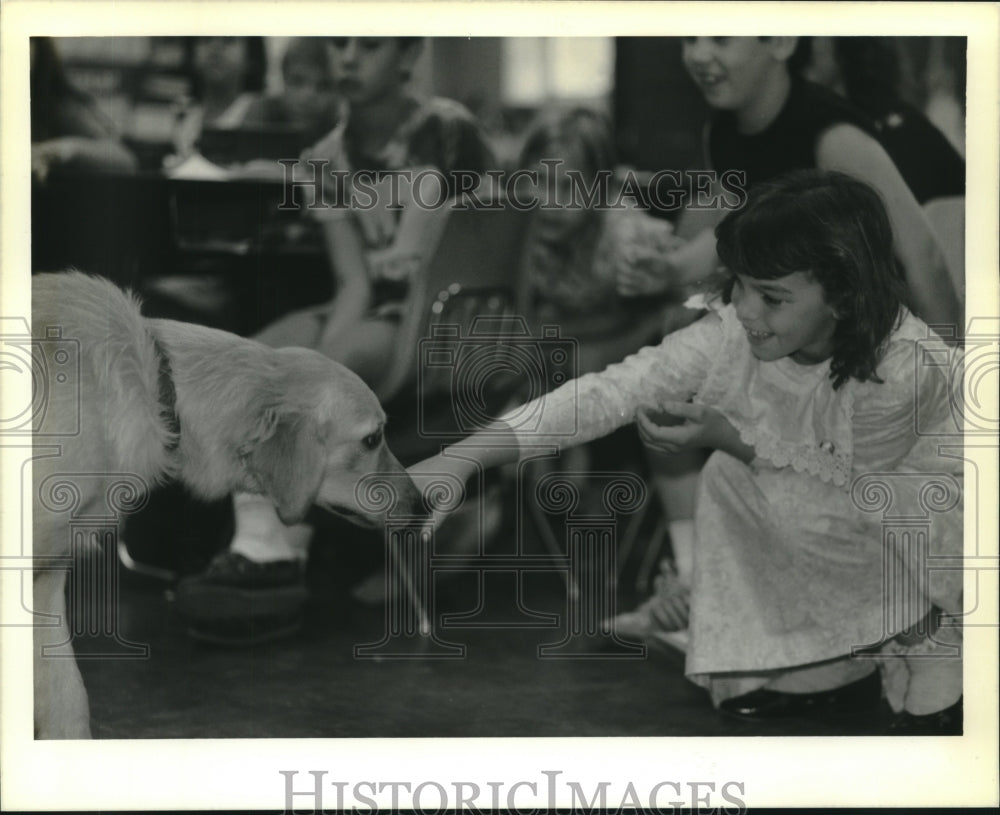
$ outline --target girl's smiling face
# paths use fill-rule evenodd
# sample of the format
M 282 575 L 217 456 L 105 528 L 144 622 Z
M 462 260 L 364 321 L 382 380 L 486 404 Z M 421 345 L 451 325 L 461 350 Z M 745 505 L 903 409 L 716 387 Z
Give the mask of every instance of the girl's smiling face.
M 775 279 L 759 279 L 735 273 L 731 298 L 738 318 L 746 331 L 752 354 L 761 361 L 773 361 L 787 356 L 799 364 L 814 364 L 824 361 L 832 355 L 834 348 L 833 336 L 838 322 L 834 309 L 826 301 L 822 287 L 808 272 L 797 272 Z
M 682 57 L 685 67 L 710 106 L 717 109 L 737 110 L 745 106 L 762 92 L 765 77 L 772 67 L 773 63 L 768 44 L 757 37 L 684 37 L 682 49 Z
M 789 37 L 685 37 L 682 48 L 682 60 L 686 69 L 711 108 L 735 113 L 744 132 L 757 132 L 767 126 L 779 112 L 785 97 L 789 80 L 787 61 L 796 48 L 797 38 Z

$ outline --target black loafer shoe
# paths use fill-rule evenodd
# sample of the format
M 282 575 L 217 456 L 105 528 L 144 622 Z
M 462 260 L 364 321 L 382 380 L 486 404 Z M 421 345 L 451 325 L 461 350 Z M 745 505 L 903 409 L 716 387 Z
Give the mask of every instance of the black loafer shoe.
M 232 551 L 225 551 L 216 556 L 201 574 L 182 580 L 181 583 L 199 583 L 230 586 L 250 589 L 261 588 L 281 587 L 303 582 L 303 568 L 299 561 L 289 559 L 260 562 L 252 561 L 240 554 Z
M 889 726 L 887 734 L 898 736 L 961 736 L 963 732 L 963 700 L 961 697 L 954 705 L 934 713 L 923 715 L 917 715 L 905 712 L 897 714 Z
M 178 583 L 175 593 L 176 606 L 192 637 L 222 645 L 247 646 L 288 636 L 300 627 L 308 597 L 302 566 L 298 561 L 290 560 L 256 563 L 236 553 L 227 551 L 217 556 L 203 573 L 185 578 Z
M 862 679 L 841 687 L 814 693 L 785 693 L 762 688 L 744 695 L 725 700 L 718 706 L 721 712 L 744 719 L 766 719 L 783 718 L 846 710 L 854 712 L 877 706 L 881 697 L 881 682 L 876 671 Z

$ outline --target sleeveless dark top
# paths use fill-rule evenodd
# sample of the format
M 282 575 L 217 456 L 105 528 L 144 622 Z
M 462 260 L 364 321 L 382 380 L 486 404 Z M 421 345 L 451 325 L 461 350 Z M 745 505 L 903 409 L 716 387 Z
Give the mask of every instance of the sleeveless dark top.
M 719 172 L 731 169 L 746 171 L 746 185 L 751 186 L 792 170 L 816 168 L 816 148 L 820 136 L 836 124 L 851 124 L 871 136 L 883 146 L 919 202 L 944 195 L 961 195 L 964 191 L 964 164 L 958 156 L 960 165 L 956 173 L 954 162 L 946 155 L 939 160 L 927 155 L 917 161 L 920 148 L 909 143 L 911 137 L 902 132 L 893 137 L 863 112 L 841 97 L 823 87 L 799 78 L 793 78 L 788 98 L 775 120 L 762 132 L 744 135 L 738 131 L 735 114 L 727 111 L 716 116 L 710 125 L 707 148 L 710 164 Z M 950 148 L 942 135 L 941 140 Z
M 921 205 L 930 199 L 947 196 L 965 196 L 965 161 L 940 130 L 916 108 L 898 99 L 891 99 L 870 108 L 866 107 L 873 116 L 878 137 Z

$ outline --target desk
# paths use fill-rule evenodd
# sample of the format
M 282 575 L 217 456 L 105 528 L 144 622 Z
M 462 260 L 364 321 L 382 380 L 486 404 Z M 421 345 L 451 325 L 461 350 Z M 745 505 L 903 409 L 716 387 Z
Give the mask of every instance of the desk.
M 32 185 L 32 271 L 52 271 L 72 267 L 103 276 L 148 296 L 148 313 L 201 322 L 248 335 L 287 311 L 331 298 L 332 284 L 319 230 L 296 210 L 278 210 L 286 192 L 281 181 L 189 181 L 168 179 L 159 173 L 145 172 L 133 175 L 54 172 L 44 185 Z M 228 304 L 224 314 L 176 311 L 156 296 L 150 282 L 171 274 L 210 278 L 227 292 Z
M 132 175 L 53 171 L 44 184 L 33 183 L 31 204 L 32 220 L 32 271 L 55 271 L 71 266 L 106 277 L 121 285 L 135 285 L 142 277 L 167 273 L 173 268 L 173 248 L 170 235 L 167 180 L 155 172 Z

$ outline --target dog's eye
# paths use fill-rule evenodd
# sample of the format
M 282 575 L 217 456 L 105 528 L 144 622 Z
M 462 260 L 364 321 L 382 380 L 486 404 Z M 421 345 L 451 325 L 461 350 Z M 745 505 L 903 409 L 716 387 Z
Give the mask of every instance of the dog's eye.
M 383 436 L 382 428 L 380 428 L 364 438 L 363 443 L 366 448 L 370 450 L 374 450 L 381 444 Z

